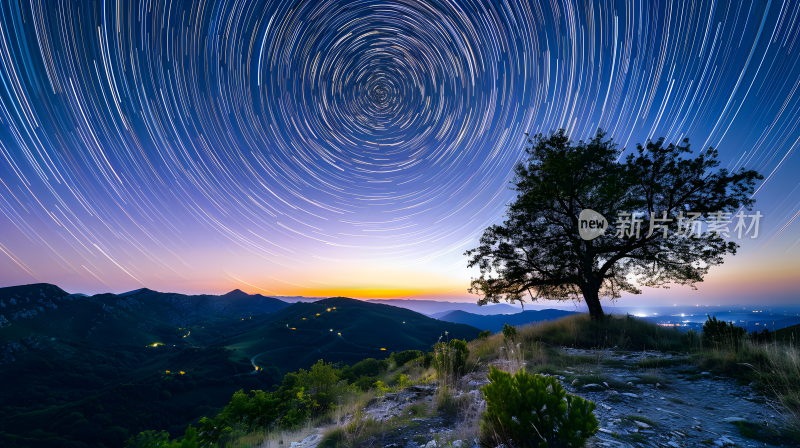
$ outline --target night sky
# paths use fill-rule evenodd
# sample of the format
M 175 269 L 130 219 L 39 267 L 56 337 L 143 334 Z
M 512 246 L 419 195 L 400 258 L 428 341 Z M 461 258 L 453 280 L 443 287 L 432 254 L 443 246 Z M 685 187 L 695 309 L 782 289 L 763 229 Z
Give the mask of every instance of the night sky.
M 648 139 L 689 140 L 695 149 L 718 147 L 723 168 L 754 168 L 766 176 L 756 193 L 756 208 L 764 214 L 759 239 L 743 241 L 739 254 L 714 270 L 698 290 L 645 291 L 638 304 L 668 300 L 675 303 L 797 303 L 800 284 L 800 154 L 800 1 L 682 2 L 623 1 L 569 2 L 528 0 L 497 2 L 246 1 L 22 2 L 8 0 L 0 10 L 0 286 L 49 281 L 71 292 L 120 292 L 140 288 L 189 293 L 222 293 L 235 288 L 268 295 L 440 298 L 469 301 L 465 250 L 475 247 L 483 228 L 500 221 L 513 192 L 508 189 L 512 169 L 523 153 L 523 135 L 565 128 L 573 139 L 588 139 L 600 126 L 627 152 Z

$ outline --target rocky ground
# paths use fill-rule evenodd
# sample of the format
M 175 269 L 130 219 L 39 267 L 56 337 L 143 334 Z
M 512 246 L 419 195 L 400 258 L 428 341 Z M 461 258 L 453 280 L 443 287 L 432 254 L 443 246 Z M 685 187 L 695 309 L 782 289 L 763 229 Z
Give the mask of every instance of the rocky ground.
M 700 371 L 684 357 L 653 352 L 624 353 L 610 350 L 600 351 L 563 349 L 564 354 L 597 358 L 597 364 L 582 364 L 565 368 L 555 375 L 569 392 L 593 401 L 597 406 L 596 413 L 601 429 L 588 443 L 588 447 L 658 447 L 673 448 L 738 446 L 743 447 L 779 447 L 798 446 L 795 442 L 777 436 L 784 422 L 768 398 L 755 392 L 751 386 L 738 384 L 736 380 Z M 477 432 L 465 430 L 463 416 L 438 415 L 415 418 L 408 424 L 384 433 L 371 444 L 378 447 L 428 448 L 445 446 L 462 447 L 477 447 L 477 441 L 463 436 Z M 405 410 L 409 405 L 433 403 L 436 386 L 412 386 L 401 392 L 388 394 L 371 402 L 366 409 L 366 415 L 380 422 L 407 416 Z M 472 425 L 480 424 L 476 416 L 485 404 L 479 391 L 481 386 L 487 383 L 486 372 L 475 372 L 463 378 L 459 385 L 463 411 L 471 412 L 473 417 L 465 423 Z M 663 361 L 664 367 L 641 369 L 634 366 L 644 358 Z M 314 448 L 321 438 L 314 436 L 291 446 L 295 448 Z M 587 383 L 587 378 L 596 378 L 597 382 Z

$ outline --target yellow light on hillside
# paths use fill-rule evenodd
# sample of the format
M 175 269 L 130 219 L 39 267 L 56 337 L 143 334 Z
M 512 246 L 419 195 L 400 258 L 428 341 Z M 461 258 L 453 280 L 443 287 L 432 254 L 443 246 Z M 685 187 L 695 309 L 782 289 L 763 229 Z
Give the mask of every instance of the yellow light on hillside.
M 180 374 L 183 375 L 186 373 L 184 371 L 180 371 Z
M 168 370 L 166 370 L 166 374 L 170 374 L 171 372 Z
M 317 313 L 316 316 L 320 316 L 320 313 Z
M 341 336 L 341 333 L 336 333 L 340 336 Z
M 255 366 L 255 369 L 256 371 L 260 369 L 259 368 L 258 366 Z
M 303 318 L 303 320 L 306 320 L 306 318 Z
M 297 329 L 293 327 L 290 329 L 295 330 Z
M 328 308 L 327 311 L 330 312 L 331 310 L 331 308 Z
M 337 307 L 333 307 L 334 311 L 336 308 Z
M 381 348 L 381 351 L 385 351 L 386 349 L 385 348 Z

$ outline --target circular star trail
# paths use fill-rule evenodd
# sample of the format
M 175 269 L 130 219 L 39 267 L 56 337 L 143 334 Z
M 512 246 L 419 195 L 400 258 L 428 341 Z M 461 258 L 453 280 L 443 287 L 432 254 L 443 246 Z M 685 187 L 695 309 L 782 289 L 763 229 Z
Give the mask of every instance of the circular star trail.
M 473 2 L 359 1 L 184 2 L 156 0 L 145 2 L 59 2 L 7 3 L 0 6 L 0 154 L 0 256 L 8 269 L 0 280 L 11 285 L 30 278 L 100 290 L 169 285 L 178 282 L 239 282 L 268 291 L 315 291 L 323 284 L 356 285 L 358 269 L 415 269 L 444 276 L 464 270 L 463 254 L 485 227 L 499 220 L 512 193 L 507 188 L 512 168 L 522 155 L 524 134 L 565 129 L 575 139 L 587 139 L 601 127 L 624 148 L 661 136 L 672 142 L 689 137 L 696 147 L 718 146 L 728 168 L 756 168 L 770 177 L 759 194 L 781 199 L 767 204 L 773 237 L 798 239 L 791 225 L 798 203 L 790 193 L 798 184 L 790 176 L 799 133 L 798 1 L 771 3 L 544 2 L 540 1 Z M 322 281 L 325 270 L 346 274 L 335 282 Z

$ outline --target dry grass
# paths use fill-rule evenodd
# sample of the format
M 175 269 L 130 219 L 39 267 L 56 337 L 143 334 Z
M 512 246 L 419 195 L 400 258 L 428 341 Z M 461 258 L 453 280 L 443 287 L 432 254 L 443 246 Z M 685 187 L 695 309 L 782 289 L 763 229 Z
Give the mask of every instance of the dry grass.
M 774 398 L 773 408 L 784 416 L 786 426 L 795 438 L 800 439 L 800 349 L 793 343 L 780 342 L 760 343 L 745 339 L 736 346 L 730 345 L 716 345 L 712 348 L 702 349 L 695 355 L 697 360 L 704 369 L 727 374 L 747 381 L 754 380 L 760 389 Z

